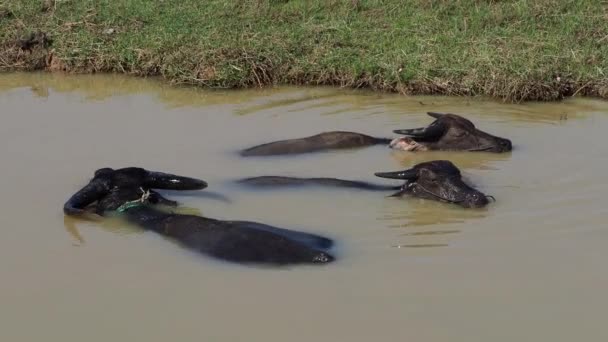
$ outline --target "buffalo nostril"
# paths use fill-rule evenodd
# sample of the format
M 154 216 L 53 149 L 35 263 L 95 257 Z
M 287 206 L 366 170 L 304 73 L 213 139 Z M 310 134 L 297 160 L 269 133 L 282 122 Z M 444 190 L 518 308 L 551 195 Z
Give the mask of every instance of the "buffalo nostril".
M 326 253 L 321 252 L 321 253 L 318 254 L 312 257 L 314 258 L 312 259 L 313 263 L 326 263 L 334 261 L 335 259 L 334 257 Z
M 472 194 L 471 194 L 469 198 L 469 202 L 471 207 L 482 207 L 488 204 L 489 203 L 488 199 L 484 196 L 476 193 Z

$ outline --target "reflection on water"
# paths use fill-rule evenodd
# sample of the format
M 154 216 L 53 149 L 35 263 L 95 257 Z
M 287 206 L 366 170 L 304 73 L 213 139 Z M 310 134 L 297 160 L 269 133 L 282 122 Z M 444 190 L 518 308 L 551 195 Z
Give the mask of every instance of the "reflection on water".
M 88 75 L 65 75 L 58 73 L 14 73 L 1 75 L 0 90 L 28 87 L 34 95 L 46 99 L 49 95 L 49 89 L 61 93 L 74 92 L 83 93 L 86 100 L 103 100 L 111 97 L 145 93 L 153 93 L 156 97 L 170 108 L 189 106 L 202 106 L 231 103 L 242 105 L 233 113 L 244 115 L 279 108 L 285 113 L 298 113 L 319 109 L 321 115 L 339 114 L 354 110 L 366 110 L 365 116 L 384 115 L 398 115 L 410 113 L 447 112 L 465 115 L 483 115 L 501 123 L 501 117 L 511 124 L 515 118 L 519 123 L 550 123 L 557 124 L 584 116 L 588 113 L 603 110 L 603 104 L 599 101 L 584 99 L 551 103 L 500 104 L 500 110 L 495 109 L 498 103 L 481 99 L 419 96 L 415 97 L 406 97 L 390 94 L 377 94 L 359 90 L 341 90 L 325 87 L 310 88 L 288 87 L 239 90 L 238 92 L 227 90 L 204 90 L 194 87 L 178 87 L 169 85 L 161 80 L 151 79 L 146 80 L 118 75 L 97 75 L 93 78 Z M 421 126 L 429 124 L 434 119 L 422 116 Z M 401 123 L 390 129 L 408 128 Z M 484 131 L 484 123 L 476 122 L 477 126 Z M 504 118 L 504 112 L 508 112 L 508 117 Z
M 584 99 L 516 105 L 478 99 L 404 96 L 328 88 L 292 87 L 238 91 L 214 91 L 172 87 L 160 82 L 116 76 L 71 76 L 56 74 L 0 74 L 0 155 L 3 159 L 0 181 L 3 190 L 0 241 L 1 341 L 78 341 L 138 340 L 231 341 L 248 339 L 270 341 L 367 341 L 374 339 L 405 341 L 543 341 L 602 340 L 608 280 L 604 261 L 608 258 L 605 197 L 608 185 L 604 180 L 608 157 L 603 136 L 608 126 L 608 103 Z M 104 167 L 137 166 L 205 179 L 210 187 L 200 192 L 165 192 L 166 196 L 182 203 L 177 212 L 223 219 L 248 220 L 329 236 L 337 241 L 339 260 L 328 267 L 276 271 L 233 267 L 190 255 L 162 238 L 126 224 L 120 217 L 91 222 L 62 216 L 63 202 L 86 182 L 94 170 Z M 383 146 L 279 158 L 240 158 L 235 151 L 268 141 L 307 136 L 330 130 L 346 130 L 390 138 L 394 129 L 427 126 L 432 120 L 426 111 L 450 112 L 464 115 L 484 131 L 513 140 L 512 154 L 431 152 L 413 153 L 392 151 Z M 233 182 L 246 177 L 268 175 L 333 177 L 395 185 L 399 182 L 376 178 L 374 172 L 401 170 L 432 159 L 449 159 L 461 168 L 466 181 L 497 200 L 484 209 L 466 209 L 429 200 L 387 197 L 390 193 L 328 188 L 256 191 Z
M 105 231 L 123 235 L 136 234 L 140 234 L 144 232 L 138 227 L 131 224 L 119 216 L 114 217 L 110 216 L 97 220 L 87 220 L 83 221 L 82 219 L 69 216 L 64 216 L 63 223 L 66 230 L 78 243 L 75 245 L 81 245 L 85 243 L 85 239 L 78 228 L 81 224 L 92 225 L 97 229 L 100 228 Z M 198 208 L 187 207 L 182 205 L 177 207 L 166 207 L 165 210 L 178 214 L 189 215 L 203 216 L 202 211 Z
M 84 239 L 77 228 L 76 225 L 79 220 L 76 219 L 72 217 L 66 216 L 64 216 L 64 226 L 66 230 L 74 239 L 74 240 L 79 242 L 74 245 L 80 245 L 85 243 Z
M 446 204 L 434 201 L 409 197 L 405 197 L 397 200 L 408 201 L 401 209 L 397 206 L 391 207 L 391 211 L 383 215 L 379 220 L 384 221 L 395 222 L 392 224 L 388 224 L 387 227 L 392 228 L 433 225 L 439 224 L 460 223 L 464 223 L 468 221 L 485 217 L 488 213 L 488 209 L 465 209 L 452 204 Z M 398 222 L 407 222 L 402 224 Z
M 134 95 L 144 93 L 151 93 L 170 108 L 194 105 L 207 105 L 222 104 L 226 102 L 226 91 L 203 91 L 197 88 L 172 86 L 158 79 L 149 79 L 143 83 L 141 79 L 108 74 L 102 75 L 97 75 L 93 78 L 88 75 L 66 75 L 59 73 L 14 73 L 12 74 L 3 74 L 0 84 L 0 90 L 5 90 L 24 87 L 28 87 L 34 95 L 43 98 L 48 98 L 50 89 L 59 93 L 68 93 L 72 92 L 84 94 L 84 99 L 90 101 L 101 101 L 116 96 Z M 249 101 L 257 97 L 273 93 L 264 89 L 243 90 L 230 100 L 235 103 Z
M 293 96 L 288 96 L 275 99 L 272 96 L 261 103 L 248 105 L 236 111 L 237 114 L 242 115 L 246 115 L 265 111 L 265 110 L 279 107 L 284 108 L 286 112 L 295 112 L 312 108 L 327 107 L 328 105 L 341 103 L 338 100 L 331 100 L 340 94 L 338 90 L 332 89 L 328 91 L 313 91 L 300 94 L 296 94 Z
M 409 247 L 427 247 L 448 246 L 450 237 L 445 235 L 452 235 L 460 232 L 462 230 L 445 228 L 437 229 L 438 226 L 443 227 L 456 224 L 460 225 L 465 224 L 470 225 L 475 224 L 476 220 L 486 217 L 489 213 L 488 209 L 466 209 L 452 204 L 448 204 L 406 196 L 401 198 L 394 198 L 393 202 L 383 208 L 382 215 L 377 218 L 377 220 L 384 223 L 387 228 L 396 230 L 396 240 L 401 243 L 396 246 Z M 415 244 L 415 242 L 421 238 L 432 243 Z

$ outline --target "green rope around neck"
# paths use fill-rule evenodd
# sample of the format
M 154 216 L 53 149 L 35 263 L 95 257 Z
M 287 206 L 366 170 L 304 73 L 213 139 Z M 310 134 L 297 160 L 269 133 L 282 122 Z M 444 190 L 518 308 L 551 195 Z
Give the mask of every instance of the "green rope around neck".
M 144 190 L 144 189 L 140 187 L 140 191 L 142 192 L 142 196 L 138 199 L 126 202 L 119 207 L 115 210 L 116 212 L 121 213 L 129 209 L 143 205 L 144 205 L 150 196 L 150 191 L 148 190 Z

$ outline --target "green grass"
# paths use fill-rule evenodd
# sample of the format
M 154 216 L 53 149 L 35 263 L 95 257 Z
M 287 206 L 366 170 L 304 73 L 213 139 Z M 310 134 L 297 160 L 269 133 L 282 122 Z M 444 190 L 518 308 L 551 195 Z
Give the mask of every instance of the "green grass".
M 161 76 L 174 83 L 226 88 L 261 86 L 276 84 L 337 85 L 348 87 L 361 87 L 412 94 L 484 95 L 511 101 L 560 99 L 574 94 L 608 98 L 608 1 L 592 0 L 520 0 L 516 1 L 468 0 L 269 0 L 263 1 L 229 0 L 61 0 L 45 12 L 41 0 L 0 0 L 0 70 L 62 70 L 76 72 L 117 72 L 143 76 Z M 45 32 L 54 40 L 50 48 L 35 47 L 31 53 L 19 50 L 18 40 L 37 30 Z M 114 34 L 103 33 L 114 28 Z

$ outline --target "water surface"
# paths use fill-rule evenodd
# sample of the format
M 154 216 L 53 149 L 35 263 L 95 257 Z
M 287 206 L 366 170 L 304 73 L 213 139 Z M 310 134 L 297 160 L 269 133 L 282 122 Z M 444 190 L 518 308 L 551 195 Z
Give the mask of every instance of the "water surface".
M 0 340 L 5 341 L 389 341 L 598 341 L 607 339 L 608 269 L 607 181 L 608 151 L 604 138 L 608 125 L 608 103 L 586 99 L 516 105 L 473 99 L 434 97 L 411 97 L 327 88 L 286 88 L 238 91 L 207 91 L 171 87 L 154 81 L 112 76 L 72 76 L 37 74 L 1 74 L 0 79 L 0 184 L 3 188 L 0 242 Z M 249 220 L 326 235 L 337 240 L 337 262 L 326 266 L 273 270 L 226 265 L 185 251 L 167 240 L 111 220 L 98 225 L 63 217 L 63 201 L 87 182 L 96 168 L 135 166 L 201 178 L 211 185 L 203 193 L 171 194 L 190 212 L 216 218 Z M 328 130 L 349 130 L 390 138 L 392 129 L 418 127 L 432 122 L 426 111 L 447 111 L 465 115 L 481 129 L 513 140 L 514 152 L 506 154 L 429 152 L 416 154 L 392 151 L 382 146 L 354 150 L 275 158 L 239 158 L 237 150 L 273 140 L 305 136 Z M 385 193 L 338 189 L 255 191 L 233 184 L 234 179 L 259 175 L 326 176 L 395 184 L 373 176 L 373 172 L 398 170 L 431 159 L 449 159 L 462 169 L 467 181 L 498 200 L 485 209 L 469 210 L 426 200 L 385 198 Z

